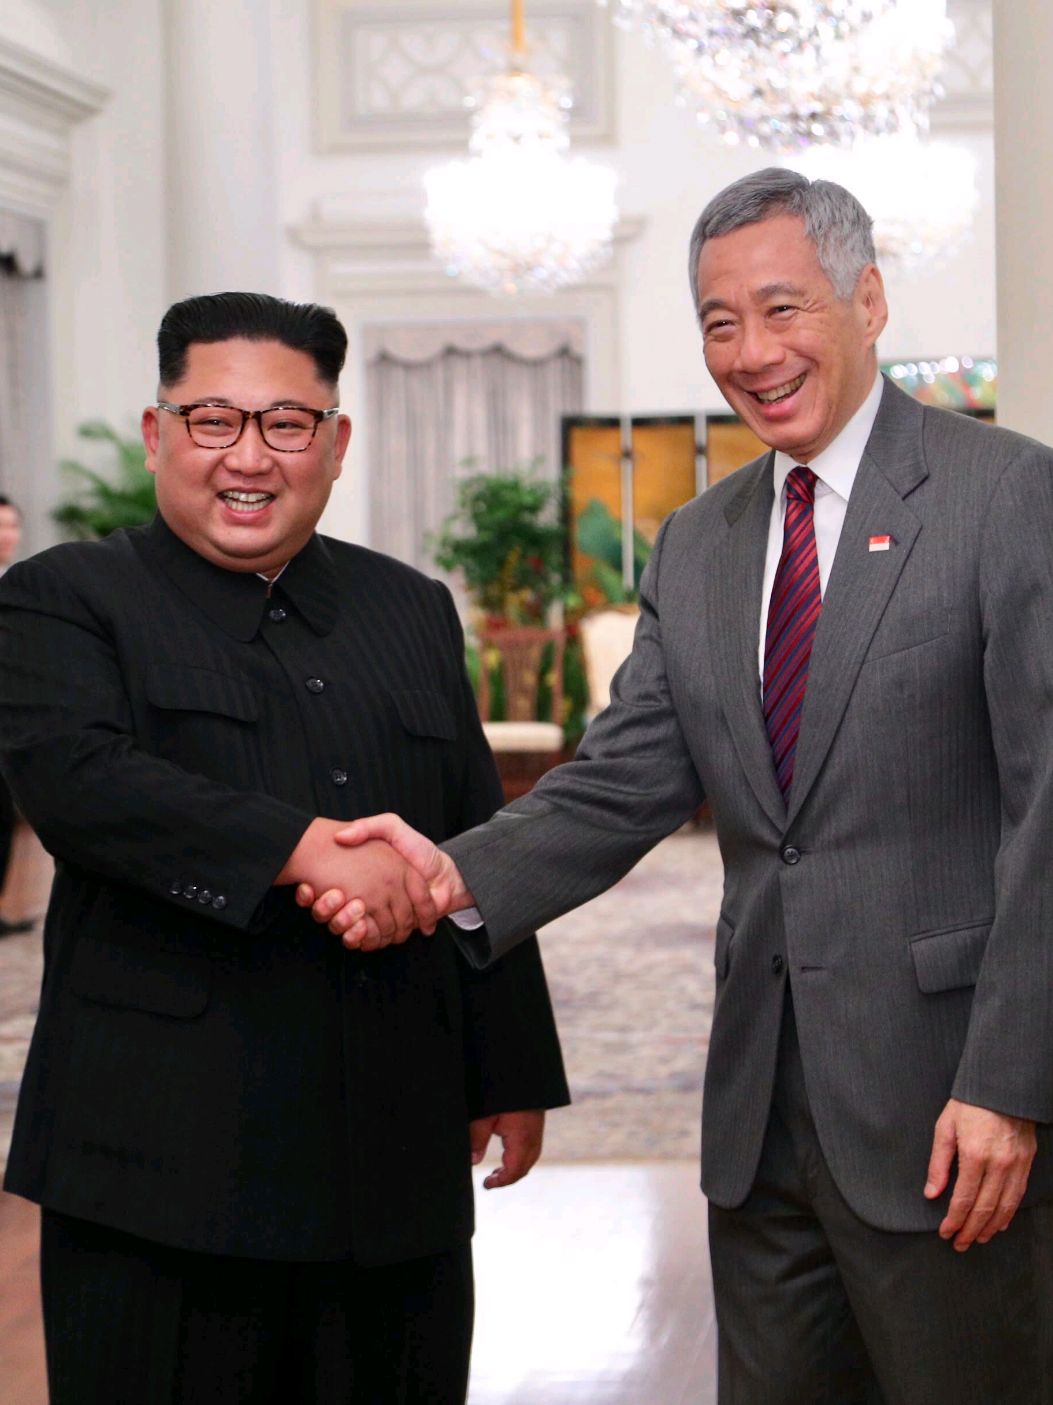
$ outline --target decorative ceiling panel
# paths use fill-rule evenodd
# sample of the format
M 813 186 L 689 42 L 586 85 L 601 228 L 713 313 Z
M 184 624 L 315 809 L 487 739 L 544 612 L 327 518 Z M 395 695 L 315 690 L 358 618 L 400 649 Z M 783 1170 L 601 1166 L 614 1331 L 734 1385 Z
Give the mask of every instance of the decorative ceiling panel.
M 505 0 L 410 0 L 396 7 L 379 0 L 316 0 L 316 44 L 317 142 L 323 152 L 464 144 L 470 130 L 464 100 L 473 79 L 505 67 L 509 38 L 509 11 Z M 612 73 L 610 21 L 594 0 L 534 0 L 526 7 L 531 67 L 540 74 L 564 73 L 571 81 L 574 100 L 570 132 L 577 138 L 608 139 L 612 136 Z
M 964 128 L 989 129 L 993 122 L 993 25 L 991 0 L 949 0 L 948 13 L 955 26 L 955 42 L 947 57 L 940 79 L 946 95 L 933 107 L 931 123 L 934 134 Z

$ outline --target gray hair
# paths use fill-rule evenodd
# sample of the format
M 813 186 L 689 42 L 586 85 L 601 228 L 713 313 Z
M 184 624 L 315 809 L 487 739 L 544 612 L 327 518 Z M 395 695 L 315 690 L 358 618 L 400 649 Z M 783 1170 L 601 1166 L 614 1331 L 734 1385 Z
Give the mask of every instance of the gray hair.
M 769 167 L 741 178 L 722 190 L 709 202 L 696 222 L 690 241 L 689 274 L 695 309 L 699 312 L 698 263 L 704 242 L 781 214 L 803 217 L 807 236 L 814 244 L 820 264 L 840 301 L 851 300 L 863 268 L 876 261 L 871 219 L 857 198 L 841 185 L 825 180 L 810 180 L 798 172 L 780 167 Z

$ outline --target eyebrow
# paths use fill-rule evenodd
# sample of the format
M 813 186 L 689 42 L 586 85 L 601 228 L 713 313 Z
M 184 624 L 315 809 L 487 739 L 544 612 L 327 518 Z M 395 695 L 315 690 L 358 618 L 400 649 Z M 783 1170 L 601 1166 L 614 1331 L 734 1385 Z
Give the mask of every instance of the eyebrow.
M 805 295 L 805 290 L 797 285 L 787 282 L 775 282 L 763 286 L 752 294 L 752 301 L 759 303 L 770 301 L 773 297 L 786 296 L 801 298 Z M 699 311 L 699 319 L 703 320 L 712 312 L 718 310 L 730 310 L 727 304 L 716 298 L 704 301 L 701 305 Z
M 232 401 L 223 396 L 202 396 L 189 403 L 195 404 L 193 405 L 240 408 L 234 406 Z M 311 407 L 295 398 L 281 398 L 274 400 L 269 406 L 261 407 L 265 410 L 283 408 L 295 408 L 310 409 Z

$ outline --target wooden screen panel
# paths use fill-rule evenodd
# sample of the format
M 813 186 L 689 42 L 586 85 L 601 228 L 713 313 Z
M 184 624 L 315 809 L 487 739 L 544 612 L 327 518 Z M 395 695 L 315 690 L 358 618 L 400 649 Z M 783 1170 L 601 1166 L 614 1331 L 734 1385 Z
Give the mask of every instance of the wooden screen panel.
M 632 427 L 633 474 L 633 516 L 635 529 L 652 545 L 665 517 L 696 495 L 696 430 L 694 416 L 651 420 L 634 420 Z
M 766 451 L 766 447 L 750 428 L 734 415 L 711 415 L 706 417 L 706 445 L 707 485 L 711 486 Z
M 565 461 L 569 469 L 568 507 L 569 513 L 568 533 L 572 578 L 579 583 L 592 574 L 593 558 L 580 551 L 577 542 L 577 520 L 591 501 L 596 500 L 607 509 L 616 523 L 621 524 L 623 512 L 622 495 L 622 431 L 620 421 L 615 419 L 565 421 Z

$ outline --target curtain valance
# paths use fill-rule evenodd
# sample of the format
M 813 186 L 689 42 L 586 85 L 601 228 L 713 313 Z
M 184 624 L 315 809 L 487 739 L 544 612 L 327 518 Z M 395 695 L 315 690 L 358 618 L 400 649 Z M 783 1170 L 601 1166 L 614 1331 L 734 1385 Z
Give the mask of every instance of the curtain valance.
M 566 349 L 580 358 L 585 354 L 585 328 L 583 322 L 572 319 L 524 319 L 485 322 L 450 322 L 408 326 L 390 325 L 366 327 L 364 333 L 366 362 L 372 365 L 380 356 L 409 365 L 421 365 L 435 360 L 451 350 L 464 353 L 480 353 L 500 349 L 524 361 L 544 361 Z

